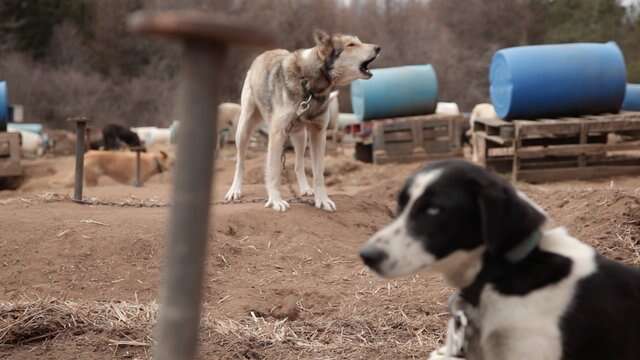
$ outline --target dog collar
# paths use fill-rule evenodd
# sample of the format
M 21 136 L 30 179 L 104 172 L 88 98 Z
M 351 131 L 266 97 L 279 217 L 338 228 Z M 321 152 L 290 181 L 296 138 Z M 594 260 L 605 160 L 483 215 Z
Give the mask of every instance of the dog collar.
M 323 113 L 326 109 L 327 102 L 328 96 L 319 94 L 324 94 L 332 87 L 330 86 L 318 93 L 314 93 L 309 86 L 309 82 L 305 77 L 301 81 L 301 85 L 303 92 L 303 99 L 299 104 L 296 113 L 297 117 L 299 118 L 307 113 L 311 107 L 311 102 L 315 99 L 319 103 L 323 105 L 318 114 Z
M 514 248 L 509 251 L 505 254 L 505 258 L 512 263 L 516 263 L 522 260 L 528 256 L 538 245 L 542 237 L 542 233 L 540 230 L 536 230 L 528 237 Z

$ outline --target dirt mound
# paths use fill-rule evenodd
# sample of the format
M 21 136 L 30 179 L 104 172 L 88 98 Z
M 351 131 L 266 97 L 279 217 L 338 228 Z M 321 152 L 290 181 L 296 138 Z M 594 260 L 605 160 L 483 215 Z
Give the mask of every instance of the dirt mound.
M 542 187 L 529 186 L 524 188 L 531 198 L 542 205 L 549 213 L 556 224 L 566 226 L 572 235 L 594 246 L 604 255 L 615 260 L 631 264 L 640 264 L 640 198 L 633 190 L 614 188 L 593 188 L 581 189 L 577 188 L 549 189 Z
M 334 213 L 323 212 L 308 204 L 296 202 L 286 214 L 264 209 L 264 155 L 254 153 L 247 163 L 247 183 L 243 190 L 244 199 L 257 201 L 213 206 L 207 261 L 201 350 L 205 358 L 239 359 L 344 358 L 423 358 L 441 342 L 447 317 L 446 300 L 451 291 L 438 276 L 425 274 L 389 281 L 378 278 L 365 269 L 357 255 L 359 248 L 377 229 L 389 222 L 394 212 L 397 193 L 407 177 L 422 164 L 359 164 L 344 156 L 326 158 L 329 191 L 339 210 Z M 89 358 L 96 359 L 149 358 L 150 321 L 136 319 L 133 327 L 111 331 L 98 321 L 107 309 L 99 304 L 127 304 L 146 309 L 158 300 L 158 288 L 164 253 L 170 174 L 155 177 L 141 189 L 105 181 L 101 186 L 85 188 L 85 197 L 106 205 L 82 206 L 69 201 L 69 189 L 52 188 L 49 181 L 71 175 L 74 161 L 71 157 L 32 162 L 31 178 L 20 192 L 3 192 L 0 196 L 0 265 L 0 304 L 38 303 L 39 299 L 62 299 L 62 304 L 74 304 L 84 311 L 86 321 L 59 331 L 55 315 L 67 320 L 69 311 L 43 312 L 53 317 L 39 319 L 44 325 L 21 333 L 13 329 L 13 344 L 43 335 L 27 345 L 0 346 L 0 357 L 25 360 L 38 356 L 54 359 Z M 636 190 L 640 185 L 637 179 L 627 178 L 609 182 L 579 182 L 538 185 L 518 184 L 528 194 L 542 205 L 558 225 L 566 225 L 574 236 L 595 246 L 603 255 L 631 264 L 640 264 L 640 199 Z M 234 169 L 233 157 L 224 152 L 216 165 L 216 187 L 212 201 L 221 199 L 231 182 Z M 287 173 L 294 182 L 292 155 L 288 154 Z M 289 196 L 285 183 L 282 194 Z

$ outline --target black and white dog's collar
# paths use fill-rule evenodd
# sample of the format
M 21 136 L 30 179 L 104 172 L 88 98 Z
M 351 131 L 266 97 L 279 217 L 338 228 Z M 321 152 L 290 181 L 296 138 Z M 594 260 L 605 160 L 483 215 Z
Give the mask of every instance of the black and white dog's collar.
M 522 242 L 512 249 L 505 254 L 505 258 L 512 263 L 516 263 L 524 259 L 538 246 L 541 239 L 543 235 L 541 230 L 536 230 L 528 237 Z

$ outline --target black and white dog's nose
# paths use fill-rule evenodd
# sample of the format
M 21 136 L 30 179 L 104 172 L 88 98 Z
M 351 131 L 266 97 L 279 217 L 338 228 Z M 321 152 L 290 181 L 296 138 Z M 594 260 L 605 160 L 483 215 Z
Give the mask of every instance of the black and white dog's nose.
M 376 45 L 374 49 L 374 51 L 377 53 L 375 54 L 379 54 L 381 51 L 381 47 Z
M 369 247 L 364 249 L 360 252 L 360 256 L 365 264 L 369 267 L 373 269 L 377 269 L 380 264 L 385 260 L 386 260 L 388 256 L 386 252 L 382 250 L 375 248 Z

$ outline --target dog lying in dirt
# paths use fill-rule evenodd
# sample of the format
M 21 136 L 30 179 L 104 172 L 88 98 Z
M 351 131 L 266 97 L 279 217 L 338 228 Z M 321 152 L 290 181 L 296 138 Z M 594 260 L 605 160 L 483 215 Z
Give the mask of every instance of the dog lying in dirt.
M 101 176 L 107 176 L 118 182 L 125 184 L 134 184 L 136 176 L 136 154 L 132 152 L 94 151 L 88 151 L 84 157 L 84 171 L 85 181 L 88 186 L 94 186 L 98 185 L 98 181 Z M 142 184 L 154 175 L 159 174 L 170 169 L 173 162 L 167 153 L 163 151 L 151 153 L 140 153 L 140 180 Z
M 124 143 L 130 147 L 140 147 L 142 143 L 137 133 L 128 128 L 118 124 L 107 124 L 102 130 L 104 146 L 104 150 L 116 150 L 120 149 L 120 142 Z
M 243 86 L 241 100 L 241 112 L 236 133 L 237 160 L 233 183 L 224 198 L 228 201 L 237 200 L 241 197 L 245 156 L 251 133 L 263 117 L 269 124 L 269 134 L 266 173 L 266 184 L 268 200 L 265 206 L 283 212 L 290 206 L 282 197 L 279 189 L 282 166 L 281 158 L 286 140 L 289 136 L 295 151 L 295 171 L 301 196 L 314 194 L 316 207 L 329 211 L 336 210 L 334 202 L 330 199 L 325 188 L 323 163 L 326 144 L 326 132 L 329 121 L 329 109 L 330 94 L 336 87 L 345 86 L 357 79 L 368 79 L 373 77 L 367 66 L 377 58 L 381 49 L 378 45 L 362 43 L 356 36 L 344 35 L 329 35 L 322 31 L 315 31 L 315 47 L 291 52 L 280 49 L 265 52 L 256 58 L 249 69 Z M 314 189 L 309 186 L 304 169 L 304 153 L 307 135 L 309 136 Z

